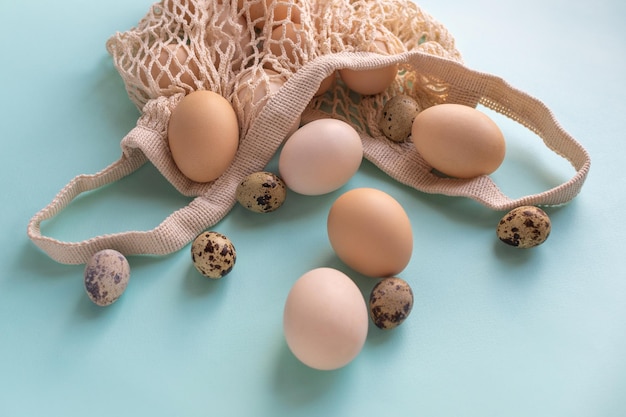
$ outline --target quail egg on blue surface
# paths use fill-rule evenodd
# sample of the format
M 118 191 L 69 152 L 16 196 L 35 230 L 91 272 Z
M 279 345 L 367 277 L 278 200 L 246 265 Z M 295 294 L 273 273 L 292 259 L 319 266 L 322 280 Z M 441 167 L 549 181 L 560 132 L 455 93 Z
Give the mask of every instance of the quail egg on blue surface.
M 228 237 L 220 233 L 212 231 L 207 231 L 198 235 L 193 242 L 191 248 L 192 260 L 195 267 L 202 275 L 212 279 L 218 279 L 223 277 L 230 273 L 234 266 L 236 261 L 236 251 L 234 246 Z
M 543 243 L 548 237 L 551 231 L 551 222 L 547 214 L 541 209 L 534 206 L 522 206 L 514 209 L 507 213 L 499 222 L 496 232 L 499 239 L 503 242 L 509 245 L 520 248 L 529 248 L 537 246 Z
M 111 304 L 117 300 L 124 292 L 128 284 L 130 277 L 130 268 L 127 260 L 124 255 L 117 251 L 111 249 L 107 249 L 98 252 L 93 255 L 86 265 L 84 272 L 84 285 L 88 296 L 94 303 L 100 306 L 106 306 Z

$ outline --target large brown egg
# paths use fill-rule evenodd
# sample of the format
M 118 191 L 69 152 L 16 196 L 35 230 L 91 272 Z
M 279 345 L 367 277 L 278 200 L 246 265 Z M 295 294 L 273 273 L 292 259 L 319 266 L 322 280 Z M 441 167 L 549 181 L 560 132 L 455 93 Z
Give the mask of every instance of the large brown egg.
M 229 167 L 235 156 L 238 147 L 239 137 L 239 130 L 236 114 L 229 102 L 219 94 L 209 91 L 196 91 L 184 97 L 172 112 L 168 127 L 168 141 L 174 162 L 182 173 L 188 178 L 197 182 L 209 182 L 215 180 Z
M 502 133 L 494 121 L 484 113 L 471 107 L 458 104 L 442 104 L 430 107 L 418 113 L 413 122 L 412 129 L 412 140 L 416 149 L 421 155 L 425 161 L 438 171 L 449 176 L 459 178 L 471 178 L 492 173 L 502 164 L 505 154 L 505 141 Z
M 409 218 L 403 208 L 393 197 L 382 191 L 371 188 L 358 188 L 349 191 L 340 196 L 332 205 L 327 220 L 328 237 L 332 247 L 339 258 L 351 268 L 364 275 L 376 278 L 394 276 L 401 272 L 409 262 L 412 254 L 413 244 L 412 230 Z

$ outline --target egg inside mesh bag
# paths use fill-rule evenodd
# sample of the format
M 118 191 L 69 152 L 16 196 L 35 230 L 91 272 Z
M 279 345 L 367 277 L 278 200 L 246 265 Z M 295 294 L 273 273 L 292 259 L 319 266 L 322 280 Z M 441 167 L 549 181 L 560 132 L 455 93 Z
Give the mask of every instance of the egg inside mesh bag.
M 134 29 L 114 34 L 106 44 L 129 95 L 141 113 L 136 126 L 121 140 L 122 157 L 94 175 L 78 175 L 60 191 L 49 205 L 34 215 L 28 226 L 28 237 L 55 261 L 72 264 L 86 263 L 96 251 L 109 247 L 126 255 L 139 254 L 163 255 L 182 249 L 204 230 L 220 221 L 236 203 L 236 187 L 247 175 L 263 170 L 300 119 L 304 123 L 323 118 L 336 118 L 352 124 L 361 137 L 364 157 L 397 181 L 424 192 L 471 198 L 492 209 L 509 210 L 520 205 L 557 205 L 567 203 L 579 193 L 590 168 L 589 154 L 575 139 L 562 129 L 546 106 L 498 77 L 464 67 L 448 30 L 409 0 L 220 0 L 166 0 L 153 4 Z M 409 140 L 399 144 L 387 139 L 377 126 L 386 101 L 399 93 L 415 98 L 419 110 L 441 103 L 456 103 L 474 107 L 479 103 L 514 120 L 538 134 L 547 147 L 570 162 L 577 173 L 567 182 L 540 193 L 513 199 L 505 195 L 488 175 L 464 180 L 437 177 Z M 154 229 L 101 235 L 79 242 L 62 242 L 41 234 L 41 224 L 63 210 L 78 194 L 110 184 L 130 174 L 149 161 L 182 194 L 195 197 L 187 206 L 175 211 Z M 187 93 L 206 89 L 221 95 L 234 107 L 239 127 L 239 142 L 236 155 L 226 171 L 213 181 L 202 183 L 187 179 L 175 165 L 168 145 L 167 128 L 171 112 Z M 349 90 L 336 75 L 343 69 L 367 71 L 396 65 L 396 78 L 382 94 L 360 95 Z M 336 82 L 326 93 L 318 95 L 318 90 L 330 78 Z M 284 27 L 284 36 L 273 31 Z
M 301 68 L 320 56 L 345 52 L 378 52 L 382 41 L 391 55 L 416 50 L 460 61 L 460 54 L 455 48 L 453 39 L 443 27 L 409 0 L 375 0 L 359 1 L 337 0 L 241 0 L 237 1 L 191 0 L 164 0 L 154 4 L 134 29 L 113 35 L 107 43 L 107 49 L 113 57 L 115 65 L 124 80 L 129 97 L 141 111 L 149 100 L 183 94 L 196 90 L 210 90 L 220 94 L 231 102 L 237 114 L 242 138 L 275 89 L 270 88 L 270 76 L 278 72 L 287 80 Z M 325 115 L 349 121 L 363 131 L 376 126 L 375 119 L 383 101 L 398 92 L 411 90 L 425 108 L 441 100 L 442 92 L 437 83 L 401 67 L 399 75 L 385 94 L 363 97 L 353 94 L 341 83 L 324 95 L 311 101 L 306 110 L 309 114 L 305 121 Z M 253 106 L 240 100 L 242 89 L 268 91 L 267 100 L 260 100 Z M 256 76 L 252 78 L 244 76 L 249 67 L 255 67 Z M 276 36 L 283 29 L 285 36 Z

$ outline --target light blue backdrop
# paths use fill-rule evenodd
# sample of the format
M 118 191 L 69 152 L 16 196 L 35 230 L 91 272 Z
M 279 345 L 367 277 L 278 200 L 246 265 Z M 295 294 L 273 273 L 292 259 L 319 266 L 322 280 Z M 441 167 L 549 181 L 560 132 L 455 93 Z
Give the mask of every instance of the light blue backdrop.
M 625 145 L 626 3 L 615 0 L 582 1 L 530 0 L 525 2 L 424 0 L 419 5 L 449 27 L 468 67 L 495 74 L 547 103 L 563 126 L 590 151 L 593 167 L 583 191 L 570 205 L 547 210 L 553 221 L 553 236 L 535 251 L 516 251 L 497 242 L 494 228 L 501 215 L 468 200 L 423 194 L 393 182 L 367 162 L 344 189 L 323 197 L 304 197 L 290 193 L 286 204 L 274 214 L 259 216 L 237 207 L 214 228 L 234 240 L 239 256 L 235 270 L 221 282 L 207 282 L 194 272 L 187 249 L 166 257 L 130 257 L 132 280 L 125 295 L 109 309 L 98 308 L 83 294 L 82 267 L 53 263 L 26 238 L 26 224 L 75 174 L 96 172 L 119 157 L 119 142 L 139 117 L 103 46 L 110 34 L 132 28 L 152 4 L 149 0 L 90 2 L 73 0 L 21 2 L 2 0 L 0 35 L 2 215 L 0 241 L 0 416 L 364 416 L 400 414 L 415 416 L 617 417 L 626 415 L 626 274 L 624 268 Z M 322 265 L 347 270 L 331 252 L 324 227 L 329 206 L 343 191 L 360 186 L 378 187 L 395 197 L 410 215 L 415 237 L 414 255 L 402 277 L 412 284 L 416 304 L 407 322 L 393 333 L 372 327 L 362 354 L 346 368 L 327 373 L 310 370 L 295 360 L 284 343 L 281 325 L 283 303 L 291 285 L 303 272 Z M 77 240 L 104 233 L 154 227 L 171 212 L 188 202 L 148 165 L 129 178 L 80 199 L 44 230 L 59 239 Z M 513 197 L 541 191 L 569 179 L 574 171 L 527 132 L 500 119 L 509 144 L 506 162 L 493 178 Z M 365 295 L 376 281 L 356 276 Z

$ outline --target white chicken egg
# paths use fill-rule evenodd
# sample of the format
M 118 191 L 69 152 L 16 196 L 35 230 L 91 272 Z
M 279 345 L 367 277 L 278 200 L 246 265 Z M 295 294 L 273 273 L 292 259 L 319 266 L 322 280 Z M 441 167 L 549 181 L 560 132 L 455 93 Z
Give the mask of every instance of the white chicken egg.
M 332 370 L 340 368 L 351 362 L 360 352 L 366 340 L 368 331 L 368 310 L 361 291 L 349 277 L 339 270 L 324 267 L 311 270 L 300 277 L 292 287 L 287 298 L 284 310 L 283 327 L 287 344 L 294 355 L 307 366 L 320 370 Z
M 320 119 L 302 126 L 287 140 L 279 156 L 279 171 L 288 188 L 300 194 L 307 195 L 322 195 L 336 190 L 348 182 L 360 167 L 363 155 L 363 149 L 359 133 L 352 126 L 345 122 L 334 119 Z

